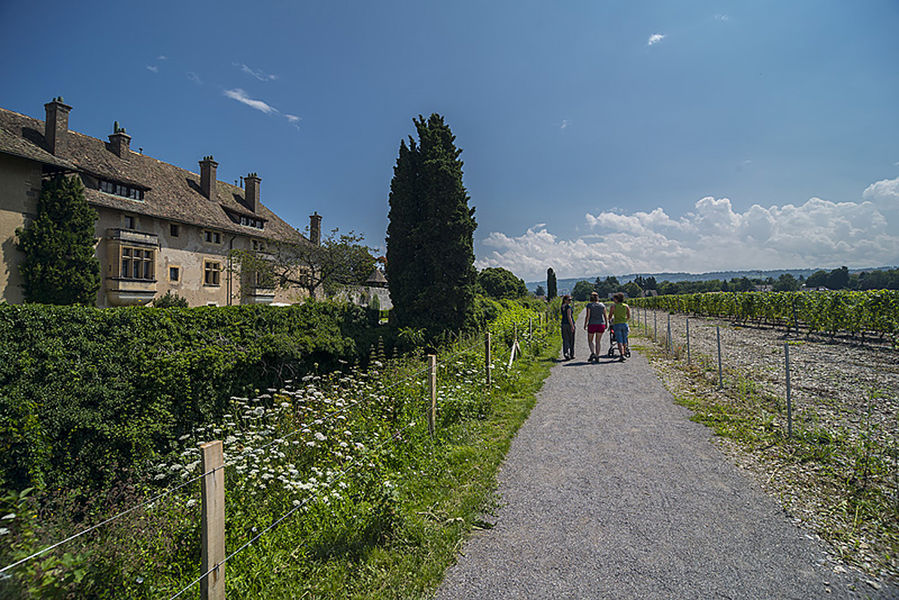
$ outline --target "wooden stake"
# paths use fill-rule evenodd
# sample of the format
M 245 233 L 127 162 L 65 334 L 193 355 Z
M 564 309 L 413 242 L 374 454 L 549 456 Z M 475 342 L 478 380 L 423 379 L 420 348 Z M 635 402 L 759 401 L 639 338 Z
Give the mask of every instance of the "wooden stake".
M 789 346 L 787 342 L 784 343 L 785 361 L 786 383 L 787 420 L 788 418 L 788 437 L 792 437 L 792 418 L 791 395 L 790 367 L 789 356 Z
M 223 457 L 223 446 L 221 441 L 212 441 L 201 446 L 203 473 L 210 473 L 202 479 L 202 533 L 201 573 L 211 571 L 208 576 L 201 580 L 201 599 L 206 600 L 225 600 L 225 565 L 221 564 L 225 557 L 225 507 Z
M 429 367 L 429 388 L 431 405 L 428 414 L 428 427 L 430 436 L 433 437 L 435 432 L 436 410 L 437 386 L 437 372 L 436 355 L 428 355 Z
M 488 331 L 485 336 L 485 363 L 486 383 L 488 387 L 491 385 L 492 378 L 491 375 L 491 364 L 492 360 L 491 353 L 491 335 Z
M 719 384 L 719 389 L 723 389 L 722 361 L 721 356 L 721 350 L 720 327 L 716 325 L 717 347 L 718 364 Z

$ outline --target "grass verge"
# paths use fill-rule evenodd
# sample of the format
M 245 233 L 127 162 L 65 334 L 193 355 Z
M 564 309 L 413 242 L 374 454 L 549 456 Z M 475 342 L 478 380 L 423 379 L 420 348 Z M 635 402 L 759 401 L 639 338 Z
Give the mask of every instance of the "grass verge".
M 482 518 L 495 507 L 496 473 L 515 434 L 528 415 L 559 350 L 559 340 L 551 336 L 549 345 L 541 349 L 537 356 L 527 356 L 518 362 L 518 376 L 491 390 L 479 419 L 460 421 L 438 430 L 433 442 L 413 451 L 392 467 L 389 478 L 393 485 L 392 500 L 365 512 L 348 505 L 331 511 L 330 515 L 308 530 L 292 530 L 288 537 L 294 537 L 294 544 L 284 536 L 266 550 L 268 565 L 254 561 L 255 573 L 245 573 L 237 583 L 240 589 L 228 589 L 243 598 L 344 598 L 407 599 L 431 597 L 447 567 L 453 563 L 464 539 L 472 530 L 491 527 Z

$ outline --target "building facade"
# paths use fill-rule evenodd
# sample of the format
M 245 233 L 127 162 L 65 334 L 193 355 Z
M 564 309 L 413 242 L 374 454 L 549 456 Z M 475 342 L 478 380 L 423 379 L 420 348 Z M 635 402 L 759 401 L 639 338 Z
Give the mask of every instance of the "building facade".
M 277 244 L 313 243 L 261 203 L 261 178 L 254 172 L 243 178 L 243 187 L 219 181 L 216 176 L 218 163 L 209 155 L 200 160 L 197 174 L 131 150 L 130 137 L 117 123 L 106 141 L 69 130 L 70 107 L 58 97 L 45 105 L 44 122 L 0 107 L 0 302 L 17 303 L 24 301 L 18 266 L 24 257 L 16 247 L 15 231 L 34 217 L 43 179 L 59 174 L 80 177 L 85 186 L 86 199 L 98 215 L 95 230 L 97 256 L 101 266 L 102 284 L 96 300 L 99 307 L 147 304 L 170 291 L 186 299 L 191 306 L 297 302 L 305 293 L 299 289 L 281 289 L 251 273 L 241 271 L 232 259 L 234 250 L 262 253 Z M 321 217 L 316 212 L 310 220 L 310 238 L 319 241 Z

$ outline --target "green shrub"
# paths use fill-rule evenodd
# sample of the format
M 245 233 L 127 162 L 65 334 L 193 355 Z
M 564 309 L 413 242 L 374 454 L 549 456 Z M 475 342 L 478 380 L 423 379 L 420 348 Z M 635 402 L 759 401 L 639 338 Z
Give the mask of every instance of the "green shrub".
M 157 308 L 175 308 L 173 307 L 186 308 L 189 306 L 187 299 L 174 293 L 170 289 L 166 294 L 153 300 L 152 305 Z
M 224 413 L 229 397 L 256 387 L 269 387 L 314 370 L 333 370 L 367 357 L 378 336 L 364 308 L 312 301 L 288 307 L 248 306 L 159 309 L 140 307 L 109 309 L 36 305 L 0 305 L 0 488 L 20 489 L 31 485 L 83 489 L 119 480 L 155 454 L 167 451 L 174 440 L 199 423 L 210 422 Z

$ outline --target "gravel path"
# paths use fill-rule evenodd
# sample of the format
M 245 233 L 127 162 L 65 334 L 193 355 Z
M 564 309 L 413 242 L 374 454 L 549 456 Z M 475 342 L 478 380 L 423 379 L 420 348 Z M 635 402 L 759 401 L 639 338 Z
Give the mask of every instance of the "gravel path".
M 899 590 L 874 589 L 859 574 L 835 572 L 818 542 L 791 523 L 785 512 L 711 444 L 709 430 L 689 420 L 689 411 L 675 404 L 644 358 L 636 353 L 626 364 L 604 360 L 598 365 L 588 364 L 585 332 L 577 330 L 577 360 L 558 364 L 552 371 L 527 422 L 519 430 L 498 476 L 502 507 L 489 519 L 496 526 L 476 533 L 464 545 L 458 563 L 449 569 L 437 595 L 438 600 L 529 598 L 818 598 L 899 597 Z

